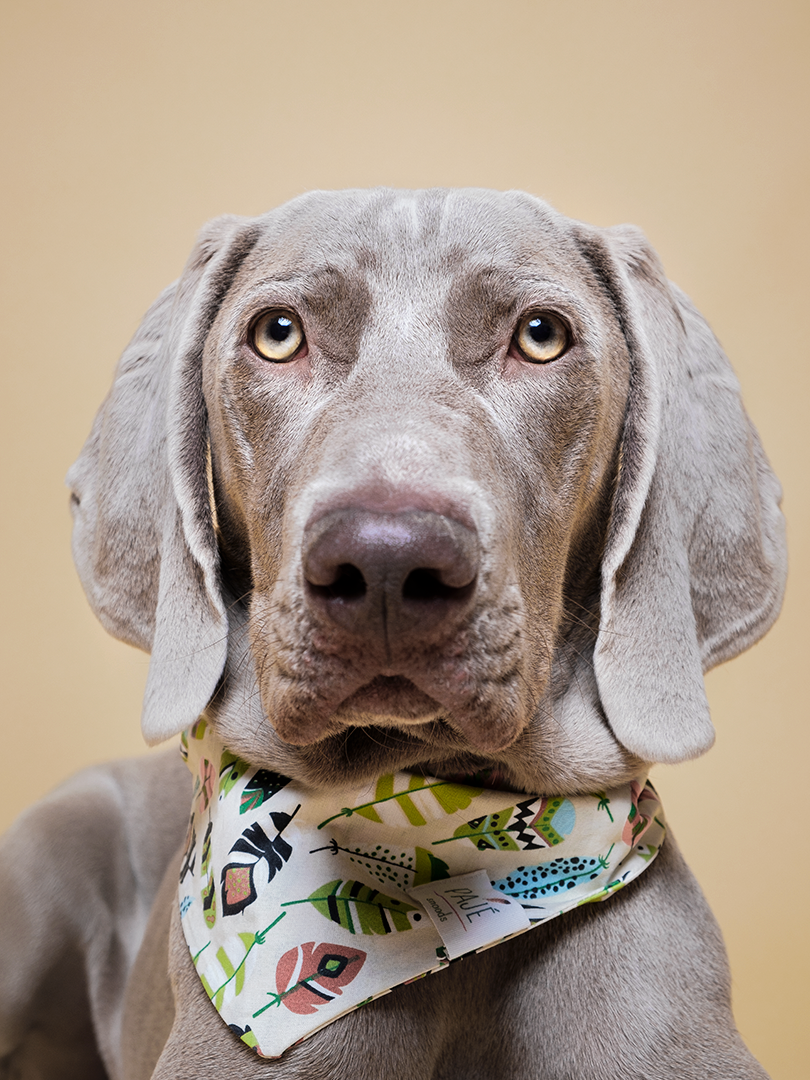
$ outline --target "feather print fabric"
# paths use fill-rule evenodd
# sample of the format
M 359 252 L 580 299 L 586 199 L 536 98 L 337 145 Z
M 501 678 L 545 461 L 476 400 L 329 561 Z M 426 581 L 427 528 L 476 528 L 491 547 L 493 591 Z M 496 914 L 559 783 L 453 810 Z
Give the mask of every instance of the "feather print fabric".
M 266 769 L 249 766 L 223 746 L 203 718 L 182 736 L 182 751 L 196 782 L 178 893 L 183 929 L 196 969 L 209 998 L 234 1033 L 263 1057 L 272 1058 L 338 1017 L 408 981 L 447 966 L 449 962 L 440 933 L 409 890 L 483 869 L 494 890 L 523 906 L 532 927 L 582 904 L 603 900 L 641 873 L 658 852 L 665 835 L 663 812 L 653 787 L 642 778 L 609 791 L 569 798 L 510 793 L 463 782 L 402 772 L 323 794 Z

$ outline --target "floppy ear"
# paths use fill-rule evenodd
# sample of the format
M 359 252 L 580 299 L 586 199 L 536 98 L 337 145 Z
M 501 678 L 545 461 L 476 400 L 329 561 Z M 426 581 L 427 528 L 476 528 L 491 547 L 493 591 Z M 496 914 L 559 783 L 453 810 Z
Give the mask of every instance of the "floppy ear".
M 156 743 L 176 733 L 195 720 L 208 703 L 222 673 L 227 653 L 227 616 L 220 591 L 218 557 L 212 510 L 207 420 L 202 390 L 201 358 L 206 335 L 238 267 L 255 242 L 256 224 L 245 219 L 228 217 L 211 222 L 202 233 L 180 280 L 158 297 L 121 358 L 110 393 L 98 413 L 90 437 L 68 475 L 74 517 L 73 556 L 91 606 L 106 629 L 115 636 L 152 653 L 141 721 L 146 742 Z
M 605 231 L 582 229 L 579 243 L 610 292 L 631 353 L 630 391 L 621 445 L 619 471 L 602 566 L 601 615 L 594 661 L 601 702 L 614 734 L 626 748 L 647 761 L 675 762 L 699 755 L 712 745 L 714 734 L 703 684 L 703 671 L 740 653 L 766 633 L 780 610 L 786 571 L 784 524 L 779 508 L 781 489 L 740 400 L 739 385 L 715 337 L 687 297 L 667 282 L 656 256 L 639 230 L 624 226 Z

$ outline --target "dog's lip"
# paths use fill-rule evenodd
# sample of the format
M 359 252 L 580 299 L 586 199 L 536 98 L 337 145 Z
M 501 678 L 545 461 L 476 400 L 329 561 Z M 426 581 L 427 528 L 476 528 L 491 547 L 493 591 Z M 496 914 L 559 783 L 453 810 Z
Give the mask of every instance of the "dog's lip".
M 419 737 L 420 730 L 433 732 L 437 722 L 448 730 L 454 731 L 467 743 L 470 752 L 486 754 L 505 750 L 518 738 L 524 725 L 508 724 L 506 729 L 477 724 L 474 732 L 464 729 L 469 727 L 469 720 L 444 707 L 441 702 L 430 696 L 411 680 L 400 674 L 378 674 L 344 700 L 333 715 L 334 719 L 351 727 L 390 727 L 405 729 Z
M 344 700 L 336 711 L 335 719 L 343 719 L 347 712 L 346 720 L 351 723 L 350 714 L 355 713 L 363 714 L 365 724 L 369 716 L 389 719 L 393 724 L 421 724 L 434 720 L 441 708 L 438 702 L 416 686 L 409 678 L 397 673 L 381 673 L 357 689 Z

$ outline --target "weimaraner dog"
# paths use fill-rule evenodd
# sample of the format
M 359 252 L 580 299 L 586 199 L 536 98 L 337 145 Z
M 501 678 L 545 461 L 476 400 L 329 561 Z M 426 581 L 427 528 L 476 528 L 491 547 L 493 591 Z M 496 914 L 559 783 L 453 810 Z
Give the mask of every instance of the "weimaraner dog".
M 160 295 L 125 352 L 89 439 L 71 472 L 75 561 L 93 609 L 110 633 L 151 653 L 142 728 L 152 744 L 174 736 L 202 716 L 235 758 L 320 792 L 396 770 L 442 775 L 491 772 L 508 791 L 572 798 L 626 784 L 654 763 L 692 759 L 713 743 L 702 673 L 755 643 L 777 616 L 786 572 L 779 488 L 740 401 L 737 381 L 709 328 L 685 296 L 667 281 L 649 244 L 633 227 L 601 229 L 574 222 L 521 192 L 376 190 L 309 194 L 257 219 L 222 217 L 205 228 L 180 280 Z M 765 1076 L 735 1031 L 722 937 L 670 834 L 644 874 L 602 903 L 589 903 L 351 1011 L 273 1060 L 261 1058 L 219 1018 L 194 968 L 175 899 L 192 795 L 192 776 L 176 751 L 87 770 L 23 815 L 4 841 L 0 858 L 0 1076 L 11 1077 L 200 1078 L 403 1080 L 596 1080 Z

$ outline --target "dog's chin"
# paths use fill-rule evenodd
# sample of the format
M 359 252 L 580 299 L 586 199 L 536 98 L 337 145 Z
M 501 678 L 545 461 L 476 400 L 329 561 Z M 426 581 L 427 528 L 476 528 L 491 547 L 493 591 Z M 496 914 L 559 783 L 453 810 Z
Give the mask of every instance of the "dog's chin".
M 473 754 L 489 754 L 504 750 L 517 739 L 525 724 L 515 709 L 506 709 L 498 699 L 487 703 L 469 702 L 462 697 L 458 702 L 445 702 L 433 697 L 407 676 L 399 674 L 377 674 L 330 707 L 321 701 L 316 709 L 307 697 L 276 702 L 271 697 L 265 708 L 279 738 L 288 746 L 302 748 L 320 745 L 359 729 L 378 732 L 382 730 L 430 745 L 434 743 L 436 732 L 453 732 L 456 739 Z
M 245 685 L 235 680 L 226 682 L 206 713 L 229 749 L 253 765 L 274 770 L 308 785 L 326 788 L 348 782 L 364 781 L 399 769 L 440 768 L 446 761 L 454 774 L 474 773 L 493 764 L 487 740 L 472 738 L 445 707 L 403 675 L 375 675 L 348 696 L 312 730 L 302 731 L 293 723 L 278 724 L 270 710 L 260 704 L 260 693 L 247 694 Z M 511 727 L 506 737 L 498 741 L 499 751 L 518 739 L 525 725 Z M 247 697 L 254 705 L 254 724 L 244 723 L 244 702 Z M 307 720 L 306 701 L 299 708 Z
M 312 745 L 295 747 L 296 771 L 300 778 L 318 787 L 327 787 L 348 782 L 368 781 L 384 773 L 405 769 L 423 770 L 428 762 L 434 763 L 479 760 L 463 738 L 442 720 L 420 723 L 384 723 L 346 726 L 340 734 L 330 736 Z
M 439 703 L 422 691 L 404 676 L 394 676 L 378 675 L 344 700 L 334 714 L 334 718 L 349 726 L 406 726 L 426 724 L 439 718 L 442 710 Z
M 474 727 L 473 732 L 461 730 L 453 712 L 431 697 L 405 676 L 397 675 L 378 675 L 344 700 L 334 713 L 332 719 L 345 727 L 368 729 L 393 729 L 430 745 L 434 743 L 437 731 L 454 730 L 471 753 L 477 754 L 504 750 L 517 738 L 521 729 L 515 725 L 504 734 L 487 730 L 483 725 Z

